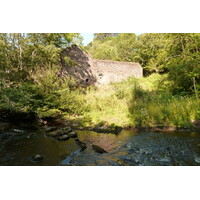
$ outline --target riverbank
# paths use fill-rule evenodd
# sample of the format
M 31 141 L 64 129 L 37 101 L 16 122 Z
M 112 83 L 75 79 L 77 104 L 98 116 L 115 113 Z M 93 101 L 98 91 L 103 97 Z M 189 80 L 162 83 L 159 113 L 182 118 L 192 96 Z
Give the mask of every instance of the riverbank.
M 148 77 L 139 79 L 130 78 L 125 81 L 97 88 L 91 88 L 86 91 L 85 98 L 87 102 L 87 106 L 91 108 L 82 115 L 84 125 L 88 126 L 92 124 L 110 126 L 117 126 L 125 128 L 136 127 L 151 127 L 151 129 L 161 129 L 160 126 L 164 130 L 170 129 L 174 130 L 176 129 L 195 130 L 199 128 L 200 112 L 200 100 L 193 95 L 188 93 L 179 93 L 175 94 L 171 91 L 172 83 L 166 81 L 166 76 L 164 75 L 154 74 Z
M 22 116 L 22 112 L 21 114 L 22 118 L 13 121 L 13 119 L 17 119 L 15 118 L 7 118 L 1 119 L 0 124 L 0 130 L 2 130 L 12 124 L 16 126 L 27 128 L 31 128 L 32 130 L 36 129 L 40 129 L 44 132 L 49 132 L 52 130 L 56 130 L 61 131 L 67 129 L 73 130 L 76 131 L 76 130 L 93 131 L 99 133 L 107 133 L 118 134 L 123 130 L 129 130 L 135 132 L 142 132 L 146 131 L 151 132 L 172 132 L 176 131 L 181 132 L 192 132 L 190 131 L 200 132 L 200 121 L 195 121 L 193 122 L 193 126 L 187 127 L 165 126 L 138 127 L 130 126 L 125 127 L 117 126 L 113 124 L 110 127 L 109 125 L 104 123 L 96 124 L 92 123 L 87 119 L 81 118 L 79 117 L 71 119 L 68 118 L 67 120 L 63 118 L 47 118 L 41 119 L 28 115 Z M 16 115 L 15 117 L 19 116 L 20 115 Z
M 171 85 L 165 80 L 166 76 L 164 75 L 154 74 L 148 77 L 139 79 L 130 78 L 125 81 L 100 87 L 91 87 L 85 88 L 80 91 L 77 89 L 70 92 L 66 96 L 64 92 L 58 94 L 53 91 L 41 99 L 32 99 L 39 95 L 28 94 L 32 91 L 30 86 L 22 87 L 23 91 L 22 94 L 26 94 L 28 97 L 28 101 L 23 96 L 19 96 L 19 98 L 12 99 L 12 88 L 6 89 L 2 92 L 3 98 L 0 107 L 0 120 L 9 120 L 15 123 L 16 122 L 27 124 L 35 123 L 40 126 L 46 123 L 50 124 L 52 123 L 62 127 L 65 123 L 75 129 L 83 130 L 91 130 L 101 132 L 119 133 L 123 129 L 128 129 L 132 128 L 141 129 L 156 130 L 160 131 L 164 130 L 168 131 L 173 130 L 198 130 L 200 126 L 200 99 L 196 98 L 196 96 L 188 93 L 184 93 L 173 94 L 170 89 Z M 14 88 L 14 92 L 18 94 L 21 88 Z M 75 101 L 67 101 L 71 98 Z

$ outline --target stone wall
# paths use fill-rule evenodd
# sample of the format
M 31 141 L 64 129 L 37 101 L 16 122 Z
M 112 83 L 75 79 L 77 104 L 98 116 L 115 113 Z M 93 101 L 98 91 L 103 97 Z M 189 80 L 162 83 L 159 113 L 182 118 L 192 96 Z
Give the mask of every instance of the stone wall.
M 74 77 L 78 80 L 79 80 L 81 84 L 89 85 L 94 84 L 97 82 L 96 77 L 92 69 L 93 67 L 93 61 L 92 57 L 84 52 L 81 48 L 76 45 L 73 45 L 73 46 L 66 48 L 62 53 L 61 59 L 62 69 L 62 74 L 68 74 Z M 65 56 L 67 56 L 73 60 L 76 64 L 74 66 L 70 66 L 65 64 L 64 59 Z
M 104 85 L 108 84 L 112 82 L 118 82 L 122 80 L 126 79 L 131 76 L 133 76 L 137 78 L 143 77 L 143 70 L 140 64 L 137 63 L 127 62 L 112 61 L 106 60 L 98 60 L 92 59 L 92 57 L 86 53 L 79 47 L 76 45 L 74 45 L 70 47 L 63 51 L 62 58 L 66 55 L 71 58 L 75 63 L 76 61 L 76 65 L 69 67 L 71 66 L 66 66 L 62 60 L 63 71 L 68 74 L 75 77 L 76 79 L 80 80 L 80 83 L 87 85 L 95 84 L 96 85 Z
M 131 76 L 133 76 L 137 78 L 139 78 L 143 76 L 143 72 L 142 68 L 138 63 L 126 62 L 113 61 L 103 60 L 95 60 L 94 63 L 94 68 L 98 75 L 97 77 L 97 81 L 100 85 L 104 85 L 113 82 L 118 82 L 122 80 L 126 79 Z

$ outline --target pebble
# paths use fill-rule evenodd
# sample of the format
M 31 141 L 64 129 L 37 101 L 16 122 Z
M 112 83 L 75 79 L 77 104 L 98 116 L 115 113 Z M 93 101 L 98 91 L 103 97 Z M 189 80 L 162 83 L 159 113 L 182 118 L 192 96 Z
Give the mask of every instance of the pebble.
M 37 154 L 32 156 L 32 160 L 36 162 L 40 162 L 44 160 L 44 156 Z

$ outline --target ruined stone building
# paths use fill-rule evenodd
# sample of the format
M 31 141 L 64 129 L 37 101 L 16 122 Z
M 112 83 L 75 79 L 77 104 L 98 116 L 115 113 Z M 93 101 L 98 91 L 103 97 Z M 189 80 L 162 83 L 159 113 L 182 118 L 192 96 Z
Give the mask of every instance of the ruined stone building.
M 136 63 L 128 62 L 124 62 L 105 60 L 96 60 L 82 50 L 79 46 L 75 45 L 72 46 L 67 48 L 63 51 L 63 56 L 61 57 L 67 56 L 73 61 L 73 65 L 71 66 L 67 65 L 64 61 L 65 60 L 62 61 L 63 71 L 79 80 L 81 84 L 88 85 L 104 85 L 108 84 L 112 82 L 118 82 L 122 80 L 126 79 L 131 76 L 133 76 L 137 78 L 143 77 L 143 70 L 140 64 Z

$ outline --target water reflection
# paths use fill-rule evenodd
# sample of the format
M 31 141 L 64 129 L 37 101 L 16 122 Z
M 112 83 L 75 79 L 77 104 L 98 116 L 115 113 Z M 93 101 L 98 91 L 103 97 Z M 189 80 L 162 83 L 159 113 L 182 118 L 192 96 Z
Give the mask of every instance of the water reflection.
M 106 151 L 110 153 L 114 151 L 117 147 L 121 146 L 127 139 L 135 134 L 131 131 L 123 130 L 120 134 L 114 135 L 116 134 L 112 134 L 98 133 L 90 131 L 77 131 L 80 140 L 85 142 L 90 145 L 88 145 L 88 149 L 91 150 L 91 145 L 95 145 L 94 144 L 99 146 L 106 150 Z
M 59 165 L 110 165 L 114 166 L 125 165 L 191 165 L 200 165 L 200 133 L 196 132 L 169 132 L 171 133 L 147 132 L 135 133 L 131 130 L 123 130 L 119 135 L 91 132 L 93 131 L 77 131 L 78 137 L 79 140 L 87 145 L 86 149 L 82 151 L 80 147 L 74 139 L 70 139 L 66 141 L 57 141 L 55 138 L 49 137 L 39 130 L 21 129 L 18 127 L 7 127 L 0 130 L 0 165 L 37 165 L 35 166 L 42 165 L 50 166 Z M 109 153 L 102 153 L 102 154 L 95 152 L 91 145 L 97 145 Z M 40 155 L 45 158 L 41 162 L 33 161 L 32 157 L 35 155 Z
M 1 150 L 0 165 L 58 165 L 61 159 L 62 159 L 68 155 L 69 155 L 74 151 L 78 149 L 78 148 L 74 140 L 70 140 L 63 142 L 58 141 L 53 138 L 45 136 L 42 132 L 38 131 L 34 132 L 31 132 L 26 130 L 22 137 L 18 137 L 20 136 L 15 136 L 15 138 L 11 138 L 7 141 L 5 141 L 1 140 L 2 149 Z M 36 154 L 43 155 L 45 160 L 41 163 L 33 162 L 31 159 L 33 155 L 38 155 Z M 9 133 L 5 133 L 3 134 L 7 134 Z

